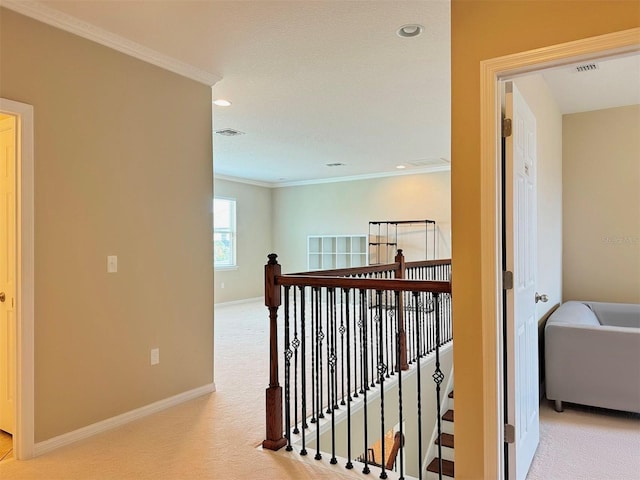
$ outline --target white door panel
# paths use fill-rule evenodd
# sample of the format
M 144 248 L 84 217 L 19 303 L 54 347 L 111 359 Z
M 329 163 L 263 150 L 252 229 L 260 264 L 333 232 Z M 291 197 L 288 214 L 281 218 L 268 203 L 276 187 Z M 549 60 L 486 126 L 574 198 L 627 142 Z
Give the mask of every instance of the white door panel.
M 509 479 L 525 480 L 539 440 L 538 365 L 538 333 L 535 303 L 536 281 L 536 124 L 534 116 L 514 85 L 507 84 L 505 116 L 512 120 L 512 135 L 505 139 L 505 203 L 506 269 L 513 272 L 514 287 L 506 293 L 507 330 L 506 334 L 507 392 L 507 422 L 515 427 L 515 442 L 508 447 Z

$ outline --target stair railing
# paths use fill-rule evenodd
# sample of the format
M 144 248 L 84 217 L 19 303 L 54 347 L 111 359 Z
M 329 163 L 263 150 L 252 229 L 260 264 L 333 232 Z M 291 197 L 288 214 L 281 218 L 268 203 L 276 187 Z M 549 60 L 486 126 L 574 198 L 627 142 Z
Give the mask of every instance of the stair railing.
M 266 392 L 266 437 L 263 448 L 293 450 L 293 436 L 299 437 L 300 455 L 307 455 L 307 447 L 316 448 L 315 459 L 322 459 L 322 451 L 331 451 L 330 464 L 336 464 L 336 415 L 346 416 L 346 448 L 341 456 L 346 458 L 345 469 L 354 468 L 352 450 L 367 451 L 374 438 L 370 431 L 378 420 L 381 440 L 390 426 L 399 425 L 398 439 L 406 439 L 402 428 L 405 421 L 403 410 L 408 400 L 403 397 L 403 375 L 414 363 L 416 374 L 417 408 L 417 476 L 422 479 L 422 459 L 421 359 L 435 353 L 435 370 L 433 374 L 438 408 L 440 404 L 440 385 L 444 378 L 440 365 L 440 348 L 451 341 L 450 261 L 413 262 L 406 264 L 400 250 L 394 264 L 287 275 L 282 275 L 276 254 L 271 254 L 265 269 L 265 304 L 269 310 L 270 336 L 269 386 Z M 406 442 L 399 440 L 392 448 L 393 464 L 399 454 L 399 478 L 404 478 L 403 450 Z M 385 406 L 385 396 L 390 394 L 384 384 L 397 374 L 397 398 L 389 399 L 395 407 Z M 357 400 L 364 419 L 358 438 L 354 437 L 352 421 Z M 279 381 L 278 346 L 283 346 L 284 372 L 284 393 Z M 278 310 L 284 301 L 283 343 L 278 340 Z M 383 440 L 380 478 L 385 479 L 389 468 Z M 365 455 L 363 473 L 370 473 L 368 459 Z M 377 408 L 374 403 L 379 404 L 379 419 L 369 410 Z M 331 441 L 320 440 L 324 429 Z

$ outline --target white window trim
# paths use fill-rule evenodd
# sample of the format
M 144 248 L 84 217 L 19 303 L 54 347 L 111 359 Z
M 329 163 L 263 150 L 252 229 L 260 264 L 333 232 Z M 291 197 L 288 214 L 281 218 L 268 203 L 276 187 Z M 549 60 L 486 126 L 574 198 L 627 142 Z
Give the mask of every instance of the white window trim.
M 216 230 L 214 217 L 214 226 L 213 233 L 219 232 L 224 233 L 230 233 L 232 241 L 232 263 L 228 264 L 216 264 L 214 255 L 214 269 L 220 271 L 229 270 L 236 270 L 239 268 L 237 262 L 237 201 L 234 197 L 214 196 L 214 200 L 225 200 L 233 203 L 232 222 L 231 228 L 227 229 L 217 228 Z

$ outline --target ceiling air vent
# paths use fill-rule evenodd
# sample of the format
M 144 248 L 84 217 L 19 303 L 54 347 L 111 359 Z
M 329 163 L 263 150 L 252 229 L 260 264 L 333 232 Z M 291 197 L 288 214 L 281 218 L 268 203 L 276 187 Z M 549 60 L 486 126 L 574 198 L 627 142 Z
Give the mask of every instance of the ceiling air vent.
M 245 134 L 245 133 L 240 131 L 228 128 L 226 129 L 215 130 L 214 133 L 219 135 L 226 136 L 237 136 Z
M 574 67 L 574 72 L 579 73 L 587 72 L 592 71 L 598 70 L 599 68 L 598 64 L 594 63 L 588 63 L 586 64 L 581 64 Z
M 326 166 L 329 167 L 334 167 L 345 166 L 346 164 L 338 162 L 334 162 L 336 163 L 327 163 Z

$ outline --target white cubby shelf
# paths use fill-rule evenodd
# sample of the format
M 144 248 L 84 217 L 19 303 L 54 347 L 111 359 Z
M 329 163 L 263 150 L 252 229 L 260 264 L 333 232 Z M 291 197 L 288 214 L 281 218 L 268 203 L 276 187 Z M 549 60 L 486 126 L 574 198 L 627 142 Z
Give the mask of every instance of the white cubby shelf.
M 368 257 L 368 235 L 312 235 L 307 237 L 307 255 L 308 261 L 307 268 L 311 271 L 366 266 Z

